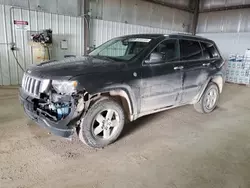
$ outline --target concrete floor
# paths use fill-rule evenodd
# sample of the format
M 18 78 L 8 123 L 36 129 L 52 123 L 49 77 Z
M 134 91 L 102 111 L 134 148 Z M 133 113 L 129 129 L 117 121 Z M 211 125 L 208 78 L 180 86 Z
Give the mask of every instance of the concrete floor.
M 36 188 L 43 187 L 97 188 L 101 187 L 106 188 L 118 187 L 123 188 L 131 187 L 142 188 L 162 187 L 171 188 L 250 188 L 250 88 L 244 86 L 226 85 L 225 89 L 220 101 L 219 108 L 211 114 L 203 115 L 195 112 L 192 106 L 187 106 L 160 113 L 142 118 L 133 123 L 127 125 L 122 137 L 114 144 L 102 150 L 94 150 L 87 147 L 74 138 L 72 142 L 49 134 L 45 130 L 41 129 L 25 117 L 18 101 L 16 89 L 0 89 L 0 188 L 6 188 L 10 187 L 17 188 L 32 187 Z

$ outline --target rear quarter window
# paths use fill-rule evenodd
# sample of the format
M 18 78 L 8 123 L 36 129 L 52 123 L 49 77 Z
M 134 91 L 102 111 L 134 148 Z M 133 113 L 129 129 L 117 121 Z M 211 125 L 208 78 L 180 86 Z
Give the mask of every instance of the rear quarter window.
M 211 43 L 201 42 L 202 49 L 203 53 L 203 57 L 206 59 L 219 58 L 219 53 L 214 44 Z

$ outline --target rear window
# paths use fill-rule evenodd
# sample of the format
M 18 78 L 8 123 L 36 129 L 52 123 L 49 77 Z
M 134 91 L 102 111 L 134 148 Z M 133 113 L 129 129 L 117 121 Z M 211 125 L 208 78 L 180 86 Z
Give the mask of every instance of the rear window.
M 202 59 L 202 52 L 201 47 L 199 43 L 200 42 L 189 40 L 180 40 L 180 48 L 181 60 L 197 60 Z
M 214 44 L 209 43 L 201 42 L 202 49 L 204 58 L 206 59 L 217 58 L 219 57 L 219 54 L 217 50 L 214 45 Z

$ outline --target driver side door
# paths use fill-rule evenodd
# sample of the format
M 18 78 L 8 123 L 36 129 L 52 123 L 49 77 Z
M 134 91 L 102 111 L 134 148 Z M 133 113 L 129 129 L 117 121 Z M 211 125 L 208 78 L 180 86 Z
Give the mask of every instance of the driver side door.
M 141 97 L 141 113 L 145 113 L 158 110 L 165 108 L 171 107 L 177 105 L 180 99 L 180 95 L 182 91 L 182 81 L 184 64 L 179 61 L 180 56 L 179 43 L 177 39 L 167 39 L 162 42 L 152 51 L 147 60 L 143 62 L 142 71 Z M 158 60 L 153 59 L 151 62 L 150 57 L 154 58 L 159 56 L 162 58 Z

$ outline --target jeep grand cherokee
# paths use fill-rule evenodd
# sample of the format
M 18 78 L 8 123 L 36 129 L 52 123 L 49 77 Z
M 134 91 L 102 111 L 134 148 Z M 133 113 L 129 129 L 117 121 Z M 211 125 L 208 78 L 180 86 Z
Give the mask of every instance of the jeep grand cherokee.
M 213 41 L 204 38 L 186 35 L 173 34 L 169 35 L 154 34 L 124 36 L 110 40 L 94 50 L 87 56 L 65 59 L 61 61 L 48 61 L 29 68 L 24 74 L 20 91 L 20 99 L 27 115 L 41 126 L 45 127 L 54 134 L 69 138 L 76 131 L 81 141 L 92 147 L 98 148 L 103 147 L 115 141 L 122 131 L 126 120 L 133 121 L 140 117 L 187 104 L 193 104 L 197 111 L 203 113 L 210 113 L 215 109 L 224 83 L 223 65 L 224 61 L 221 56 L 216 45 Z

